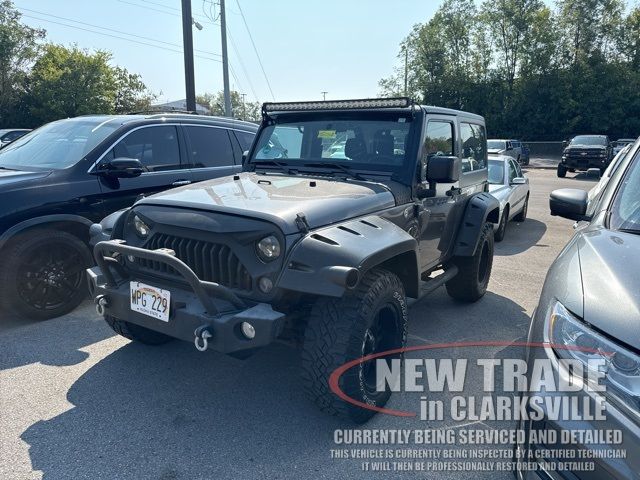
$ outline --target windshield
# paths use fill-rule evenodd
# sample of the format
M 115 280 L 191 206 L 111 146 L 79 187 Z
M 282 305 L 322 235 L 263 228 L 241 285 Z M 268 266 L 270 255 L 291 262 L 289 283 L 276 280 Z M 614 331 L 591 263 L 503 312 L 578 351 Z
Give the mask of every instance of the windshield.
M 505 141 L 495 140 L 488 140 L 487 143 L 487 148 L 491 150 L 505 150 L 506 148 L 506 143 Z
M 638 157 L 636 156 L 629 170 L 626 174 L 620 186 L 611 210 L 610 223 L 610 228 L 614 229 L 629 230 L 635 232 L 640 233 L 640 164 Z
M 400 170 L 405 163 L 405 147 L 411 126 L 411 118 L 403 114 L 390 114 L 374 117 L 370 115 L 357 117 L 352 114 L 335 117 L 329 120 L 310 120 L 308 116 L 289 116 L 277 119 L 276 124 L 262 129 L 250 162 L 256 164 L 274 164 L 290 166 L 296 169 L 330 163 L 345 167 L 370 171 L 393 172 Z
M 607 142 L 606 137 L 602 136 L 592 136 L 583 135 L 574 137 L 571 141 L 569 145 L 579 145 L 600 146 L 606 146 Z
M 501 160 L 489 160 L 488 165 L 488 182 L 491 184 L 504 184 L 504 162 Z
M 121 126 L 122 121 L 115 121 L 118 117 L 77 117 L 79 118 L 61 120 L 50 123 L 22 137 L 0 150 L 0 167 L 13 168 L 61 169 L 74 165 L 110 134 Z

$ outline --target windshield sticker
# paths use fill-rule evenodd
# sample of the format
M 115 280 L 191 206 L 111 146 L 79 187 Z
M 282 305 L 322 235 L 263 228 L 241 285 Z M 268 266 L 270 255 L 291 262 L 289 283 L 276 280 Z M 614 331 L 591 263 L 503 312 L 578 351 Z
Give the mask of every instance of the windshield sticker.
M 318 138 L 325 139 L 332 139 L 336 138 L 336 130 L 320 130 L 318 133 Z

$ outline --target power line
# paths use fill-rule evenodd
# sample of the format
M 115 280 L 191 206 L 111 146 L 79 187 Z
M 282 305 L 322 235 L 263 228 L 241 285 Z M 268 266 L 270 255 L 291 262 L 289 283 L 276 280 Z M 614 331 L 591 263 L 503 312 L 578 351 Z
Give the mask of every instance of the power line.
M 244 62 L 243 62 L 233 37 L 228 29 L 228 32 L 232 47 L 237 57 L 244 75 L 248 82 L 253 95 L 255 100 L 261 103 L 258 96 L 251 81 L 250 77 L 246 69 Z
M 144 36 L 133 34 L 126 32 L 96 25 L 81 21 L 48 13 L 26 8 L 19 8 L 21 10 L 65 21 L 79 24 L 112 32 L 146 40 L 182 49 L 181 44 L 176 44 Z M 221 55 L 214 52 L 196 49 L 197 52 L 208 55 L 216 56 L 220 57 Z M 98 31 L 93 33 L 99 33 Z
M 265 79 L 273 100 L 275 101 L 275 97 L 271 86 L 263 65 L 255 43 L 239 1 L 240 0 L 236 0 L 237 5 L 244 24 L 258 61 L 264 77 Z
M 144 42 L 120 36 L 92 30 L 74 25 L 71 25 L 49 19 L 45 19 L 26 14 L 23 14 L 24 17 L 30 18 L 41 21 L 58 25 L 104 36 L 119 39 L 138 44 L 156 48 L 166 51 L 178 53 L 183 53 L 183 51 L 169 48 L 154 44 Z M 202 55 L 195 55 L 196 57 L 216 62 L 221 63 L 220 59 L 213 58 Z

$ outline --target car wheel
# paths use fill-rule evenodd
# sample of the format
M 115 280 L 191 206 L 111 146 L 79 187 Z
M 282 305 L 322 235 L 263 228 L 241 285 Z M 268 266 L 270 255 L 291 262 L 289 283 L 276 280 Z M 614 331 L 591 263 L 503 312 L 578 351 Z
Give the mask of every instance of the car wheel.
M 494 236 L 496 242 L 501 242 L 504 238 L 506 231 L 508 221 L 509 213 L 509 206 L 507 205 L 504 210 L 502 215 L 497 229 L 495 232 L 495 238 Z
M 561 164 L 559 164 L 557 168 L 557 176 L 560 178 L 564 178 L 566 175 L 567 169 Z
M 483 229 L 475 252 L 472 257 L 454 257 L 453 263 L 458 267 L 458 273 L 453 279 L 446 283 L 446 288 L 449 295 L 456 300 L 467 302 L 474 302 L 480 299 L 486 292 L 490 277 L 492 268 L 494 248 L 494 237 L 492 224 L 488 223 Z
M 133 341 L 148 345 L 161 345 L 172 340 L 174 338 L 141 326 L 124 321 L 105 314 L 104 319 L 109 326 L 119 335 Z
M 346 402 L 339 398 L 331 391 L 328 381 L 333 371 L 347 362 L 364 356 L 401 348 L 406 345 L 408 314 L 404 287 L 397 276 L 385 270 L 375 269 L 365 275 L 356 289 L 347 293 L 341 298 L 321 298 L 314 305 L 306 328 L 302 356 L 302 379 L 305 393 L 322 411 L 362 424 L 377 412 Z M 376 384 L 375 360 L 355 365 L 340 376 L 339 386 L 346 395 L 359 402 L 377 407 L 384 407 L 392 393 L 388 388 L 378 391 Z M 401 358 L 402 354 L 394 354 L 384 358 Z
M 4 264 L 0 272 L 0 301 L 3 307 L 18 316 L 38 320 L 45 320 L 63 315 L 75 309 L 87 296 L 85 271 L 93 262 L 89 248 L 78 238 L 66 232 L 41 229 L 16 236 L 2 252 Z
M 518 222 L 523 222 L 526 220 L 528 209 L 529 194 L 527 194 L 522 210 L 516 215 L 514 219 Z

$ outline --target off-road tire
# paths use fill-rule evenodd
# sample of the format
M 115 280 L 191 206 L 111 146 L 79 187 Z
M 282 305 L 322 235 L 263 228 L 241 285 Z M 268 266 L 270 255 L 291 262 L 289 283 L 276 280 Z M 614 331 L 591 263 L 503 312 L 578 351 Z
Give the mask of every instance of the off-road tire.
M 458 268 L 459 271 L 455 277 L 446 283 L 446 288 L 449 295 L 456 300 L 466 302 L 474 302 L 480 299 L 486 292 L 490 277 L 493 262 L 494 242 L 493 225 L 487 222 L 483 229 L 474 255 L 470 257 L 454 257 L 453 262 Z
M 133 341 L 148 345 L 162 345 L 172 340 L 174 338 L 150 329 L 122 320 L 116 318 L 105 314 L 104 319 L 114 332 L 115 332 L 119 335 Z
M 387 338 L 377 347 L 382 351 L 404 347 L 406 343 L 408 316 L 406 299 L 403 285 L 397 276 L 385 270 L 373 269 L 364 276 L 357 287 L 340 298 L 321 298 L 313 306 L 305 333 L 302 355 L 302 383 L 306 395 L 324 412 L 363 424 L 377 412 L 345 402 L 333 393 L 329 385 L 329 377 L 335 369 L 366 354 L 368 335 L 380 320 L 381 331 Z M 371 374 L 375 361 L 353 366 L 341 375 L 338 386 L 349 397 L 365 404 L 383 407 L 392 393 L 388 389 L 381 392 L 367 387 L 365 376 Z M 401 353 L 383 358 L 402 358 Z
M 557 168 L 557 177 L 560 178 L 565 178 L 566 176 L 567 168 L 560 164 L 559 164 Z
M 529 194 L 527 194 L 522 210 L 513 218 L 517 222 L 523 222 L 526 220 L 528 211 Z
M 499 225 L 494 234 L 494 238 L 496 242 L 501 242 L 504 238 L 506 231 L 507 225 L 509 221 L 509 205 L 506 205 L 502 215 L 500 219 Z
M 87 297 L 88 289 L 86 285 L 85 270 L 94 262 L 88 246 L 77 237 L 67 232 L 48 229 L 36 229 L 19 234 L 10 240 L 8 244 L 0 253 L 4 262 L 0 270 L 0 308 L 17 316 L 33 320 L 45 320 L 61 316 L 72 311 Z M 50 262 L 38 260 L 44 256 L 50 257 L 51 271 L 46 276 L 60 274 L 59 286 L 64 279 L 68 285 L 62 288 L 65 292 L 61 293 L 58 287 L 51 287 L 42 276 Z M 44 298 L 39 300 L 36 291 L 40 291 Z M 57 303 L 48 303 L 49 298 L 58 300 Z M 69 274 L 70 278 L 66 278 L 62 272 Z

